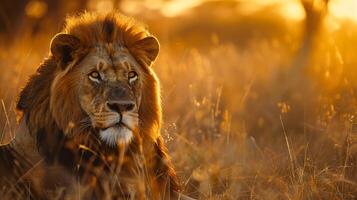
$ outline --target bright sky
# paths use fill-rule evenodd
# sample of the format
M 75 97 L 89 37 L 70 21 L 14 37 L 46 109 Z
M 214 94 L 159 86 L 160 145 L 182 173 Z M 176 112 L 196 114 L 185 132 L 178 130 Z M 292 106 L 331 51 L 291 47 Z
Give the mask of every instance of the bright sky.
M 251 14 L 257 11 L 258 11 L 266 6 L 272 5 L 277 4 L 275 5 L 280 5 L 278 10 L 276 11 L 278 12 L 283 16 L 289 19 L 294 20 L 300 20 L 304 19 L 305 15 L 304 11 L 301 5 L 299 0 L 240 0 L 241 4 L 241 8 L 240 10 L 242 13 Z
M 357 0 L 331 0 L 329 7 L 329 11 L 330 11 L 332 15 L 338 18 L 343 18 L 352 20 L 356 22 L 357 22 Z
M 159 10 L 162 14 L 168 17 L 174 17 L 184 13 L 197 6 L 204 2 L 212 1 L 214 0 L 173 0 L 169 1 L 165 0 L 146 0 L 142 1 L 136 0 L 124 0 L 122 6 L 123 4 L 124 9 L 128 9 L 129 12 L 140 12 L 140 9 L 146 8 L 147 9 Z M 305 15 L 304 11 L 301 5 L 300 0 L 235 0 L 241 2 L 240 7 L 238 11 L 244 14 L 252 14 L 266 6 L 275 4 L 280 5 L 280 9 L 278 10 L 283 16 L 292 20 L 300 20 L 304 19 Z M 340 19 L 348 19 L 357 22 L 357 0 L 330 0 L 329 11 L 331 16 Z M 317 3 L 322 0 L 315 0 Z M 103 1 L 109 1 L 107 0 L 100 0 Z

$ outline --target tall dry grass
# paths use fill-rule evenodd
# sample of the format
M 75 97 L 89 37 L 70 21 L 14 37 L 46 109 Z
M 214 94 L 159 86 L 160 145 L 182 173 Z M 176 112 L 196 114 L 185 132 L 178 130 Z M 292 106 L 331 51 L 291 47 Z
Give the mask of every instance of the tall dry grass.
M 161 81 L 165 123 L 162 132 L 170 151 L 175 166 L 187 194 L 198 199 L 357 199 L 357 136 L 356 123 L 357 105 L 355 91 L 357 87 L 357 57 L 354 50 L 357 45 L 357 25 L 347 21 L 338 21 L 340 29 L 332 29 L 329 23 L 324 23 L 306 63 L 297 71 L 292 68 L 300 48 L 303 36 L 302 22 L 284 21 L 281 17 L 266 11 L 251 16 L 233 15 L 221 18 L 204 6 L 191 15 L 183 17 L 169 18 L 158 17 L 145 19 L 142 15 L 138 17 L 148 23 L 153 33 L 157 35 L 162 45 L 161 53 L 154 67 Z M 44 22 L 44 26 L 35 33 L 26 25 L 8 41 L 9 35 L 5 35 L 1 38 L 2 44 L 0 52 L 0 98 L 1 102 L 0 123 L 0 132 L 8 131 L 14 126 L 15 118 L 13 108 L 17 93 L 25 83 L 28 75 L 32 73 L 47 54 L 50 38 L 58 30 L 60 25 Z

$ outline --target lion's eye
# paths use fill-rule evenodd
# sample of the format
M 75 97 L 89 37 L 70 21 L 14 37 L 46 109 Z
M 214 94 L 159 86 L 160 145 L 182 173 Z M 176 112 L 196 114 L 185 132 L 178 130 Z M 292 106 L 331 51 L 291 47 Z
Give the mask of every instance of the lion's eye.
M 137 80 L 138 78 L 138 74 L 134 71 L 130 71 L 128 74 L 128 79 L 130 84 L 131 84 Z
M 101 81 L 101 77 L 99 73 L 100 72 L 94 71 L 92 72 L 88 75 L 90 80 L 98 83 Z

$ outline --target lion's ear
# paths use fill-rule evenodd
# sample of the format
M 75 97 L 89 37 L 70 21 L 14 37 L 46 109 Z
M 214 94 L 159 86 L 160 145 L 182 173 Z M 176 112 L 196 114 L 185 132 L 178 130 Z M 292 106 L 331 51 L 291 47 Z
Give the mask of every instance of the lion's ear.
M 154 37 L 153 36 L 149 36 L 136 42 L 134 44 L 132 48 L 135 52 L 136 53 L 134 53 L 139 61 L 148 66 L 149 66 L 154 62 L 158 55 L 160 47 L 158 40 Z
M 60 63 L 61 67 L 65 67 L 67 63 L 71 61 L 74 59 L 73 56 L 74 51 L 78 49 L 80 45 L 80 40 L 76 37 L 72 35 L 68 34 L 60 33 L 55 36 L 54 37 L 51 42 L 50 49 L 52 54 L 56 60 L 56 61 Z

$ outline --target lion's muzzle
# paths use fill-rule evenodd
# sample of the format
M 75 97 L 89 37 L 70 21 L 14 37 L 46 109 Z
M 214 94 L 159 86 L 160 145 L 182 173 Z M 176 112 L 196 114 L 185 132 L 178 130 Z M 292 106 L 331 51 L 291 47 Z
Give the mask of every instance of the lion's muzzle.
M 100 112 L 94 113 L 91 117 L 92 124 L 94 128 L 99 129 L 99 135 L 101 139 L 105 143 L 110 146 L 114 146 L 120 143 L 128 144 L 134 136 L 133 131 L 137 130 L 138 124 L 138 114 L 135 110 L 136 107 L 134 102 L 129 101 L 108 101 L 105 106 L 107 107 L 105 109 L 111 111 Z
M 97 112 L 99 113 L 94 113 L 94 114 L 91 118 L 93 127 L 95 128 L 102 129 L 106 129 L 117 124 L 121 122 L 122 116 L 120 113 L 114 112 Z

